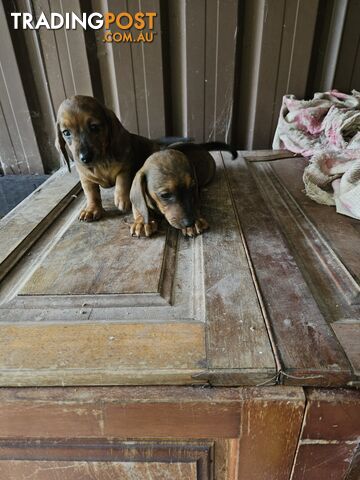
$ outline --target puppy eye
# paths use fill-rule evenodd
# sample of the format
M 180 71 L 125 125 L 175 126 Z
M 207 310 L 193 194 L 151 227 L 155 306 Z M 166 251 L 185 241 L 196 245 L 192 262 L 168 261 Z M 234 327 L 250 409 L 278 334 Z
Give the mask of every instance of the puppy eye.
M 163 193 L 159 193 L 160 198 L 165 199 L 170 199 L 172 197 L 172 193 L 170 192 L 161 192 Z
M 90 126 L 89 127 L 92 132 L 96 132 L 99 131 L 100 127 L 100 125 L 98 124 L 90 124 Z
M 69 137 L 71 136 L 71 132 L 69 130 L 65 130 L 62 132 L 65 137 Z

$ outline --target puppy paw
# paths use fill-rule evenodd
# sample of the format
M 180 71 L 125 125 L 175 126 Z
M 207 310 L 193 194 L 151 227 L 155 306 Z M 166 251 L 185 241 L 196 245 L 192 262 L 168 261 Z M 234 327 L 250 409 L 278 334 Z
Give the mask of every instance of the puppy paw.
M 193 226 L 182 229 L 183 236 L 194 237 L 203 233 L 202 232 L 209 228 L 209 226 L 206 220 L 202 218 L 200 218 L 196 220 L 194 225 Z
M 137 237 L 139 238 L 143 236 L 148 237 L 149 237 L 157 231 L 158 227 L 157 222 L 153 220 L 149 222 L 151 223 L 145 224 L 141 221 L 136 221 L 132 224 L 130 228 L 130 232 L 133 237 Z
M 95 221 L 100 219 L 103 215 L 104 210 L 100 207 L 94 206 L 96 207 L 87 207 L 81 211 L 78 217 L 79 220 L 82 221 L 90 222 Z
M 118 195 L 115 191 L 114 200 L 115 206 L 122 212 L 126 212 L 130 210 L 131 208 L 131 203 L 129 197 L 125 197 L 121 195 Z

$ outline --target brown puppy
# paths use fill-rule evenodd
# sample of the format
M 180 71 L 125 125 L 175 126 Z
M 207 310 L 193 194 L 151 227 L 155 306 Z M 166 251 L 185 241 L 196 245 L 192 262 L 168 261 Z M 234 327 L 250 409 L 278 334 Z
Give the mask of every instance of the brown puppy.
M 214 176 L 216 167 L 214 160 L 207 150 L 220 149 L 232 151 L 234 159 L 237 154 L 228 145 L 219 142 L 208 144 L 174 144 L 168 149 L 152 154 L 146 161 L 135 177 L 130 192 L 134 221 L 130 229 L 132 236 L 151 236 L 157 229 L 156 213 L 161 213 L 174 228 L 181 229 L 184 235 L 192 237 L 200 234 L 209 227 L 207 221 L 200 216 L 199 205 L 199 189 L 209 183 Z
M 148 156 L 160 149 L 160 145 L 144 137 L 129 133 L 122 125 L 114 113 L 92 97 L 77 95 L 63 101 L 59 108 L 57 116 L 57 130 L 56 147 L 61 151 L 70 171 L 70 164 L 66 146 L 70 149 L 78 171 L 87 202 L 86 207 L 80 212 L 79 219 L 87 221 L 97 220 L 102 216 L 103 211 L 99 186 L 106 188 L 115 186 L 114 197 L 114 203 L 119 210 L 124 211 L 131 209 L 129 195 L 132 180 L 137 170 L 141 167 Z

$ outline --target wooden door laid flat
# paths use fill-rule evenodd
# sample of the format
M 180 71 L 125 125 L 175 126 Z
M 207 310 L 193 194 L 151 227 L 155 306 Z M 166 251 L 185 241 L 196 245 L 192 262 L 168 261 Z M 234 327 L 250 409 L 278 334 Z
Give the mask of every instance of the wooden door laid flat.
M 113 206 L 113 190 L 102 190 L 102 196 L 107 213 L 104 219 L 90 224 L 78 221 L 77 217 L 84 200 L 76 174 L 60 171 L 0 222 L 1 263 L 0 278 L 0 385 L 25 385 L 189 384 L 204 383 L 230 385 L 275 383 L 277 368 L 252 272 L 222 158 L 217 154 L 217 177 L 204 193 L 204 215 L 210 220 L 211 230 L 194 239 L 186 239 L 176 230 L 163 223 L 158 234 L 150 239 L 138 239 L 130 237 L 129 228 L 132 215 L 120 215 Z
M 215 179 L 202 193 L 202 212 L 211 229 L 195 239 L 187 239 L 163 222 L 157 235 L 149 239 L 133 239 L 129 233 L 130 215 L 120 215 L 113 207 L 111 190 L 102 191 L 106 213 L 105 219 L 91 224 L 78 222 L 77 216 L 84 201 L 76 173 L 58 172 L 0 222 L 0 386 L 55 385 L 128 385 L 156 384 L 266 385 L 278 383 L 303 386 L 351 386 L 359 384 L 360 358 L 359 257 L 356 246 L 359 240 L 359 222 L 336 213 L 333 208 L 317 204 L 303 194 L 302 175 L 307 160 L 282 151 L 240 153 L 239 158 L 233 161 L 228 154 L 215 153 L 217 168 Z

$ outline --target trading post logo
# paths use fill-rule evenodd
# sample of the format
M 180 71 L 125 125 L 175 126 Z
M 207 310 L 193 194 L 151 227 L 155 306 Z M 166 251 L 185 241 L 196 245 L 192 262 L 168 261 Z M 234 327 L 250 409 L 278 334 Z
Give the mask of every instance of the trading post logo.
M 97 30 L 104 28 L 105 32 L 103 37 L 103 41 L 109 43 L 113 42 L 118 43 L 152 43 L 156 34 L 154 30 L 155 24 L 156 12 L 145 12 L 139 11 L 133 14 L 126 12 L 121 12 L 117 13 L 109 12 L 104 13 L 94 12 L 89 14 L 83 13 L 80 17 L 73 12 L 67 12 L 63 14 L 55 12 L 51 12 L 47 17 L 43 11 L 37 18 L 30 13 L 14 12 L 11 13 L 14 29 L 27 29 L 36 30 L 43 28 L 50 30 L 57 30 L 63 28 L 67 30 L 74 30 L 78 28 Z

